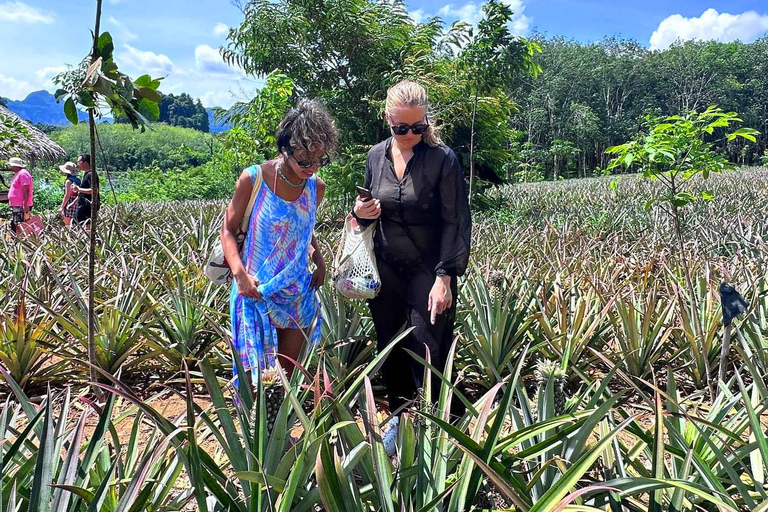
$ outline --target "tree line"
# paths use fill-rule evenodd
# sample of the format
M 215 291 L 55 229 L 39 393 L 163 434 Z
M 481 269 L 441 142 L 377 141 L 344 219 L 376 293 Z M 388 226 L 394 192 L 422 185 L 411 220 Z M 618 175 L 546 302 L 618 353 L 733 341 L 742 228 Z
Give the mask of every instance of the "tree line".
M 765 134 L 768 128 L 768 37 L 751 43 L 684 42 L 663 51 L 650 51 L 634 40 L 612 38 L 586 44 L 559 37 L 547 38 L 537 33 L 527 39 L 514 36 L 508 31 L 513 13 L 506 4 L 491 0 L 483 5 L 484 16 L 476 28 L 460 21 L 449 26 L 438 18 L 416 24 L 402 2 L 359 0 L 251 0 L 243 4 L 244 21 L 230 33 L 223 54 L 226 61 L 262 78 L 277 71 L 291 80 L 294 95 L 322 99 L 335 116 L 342 136 L 342 160 L 356 161 L 361 150 L 381 140 L 389 134 L 381 114 L 387 87 L 403 78 L 415 79 L 427 86 L 435 110 L 431 114 L 442 127 L 443 138 L 476 175 L 489 181 L 551 179 L 593 175 L 605 172 L 609 160 L 604 149 L 633 138 L 643 126 L 645 118 L 702 110 L 712 104 L 740 113 L 745 123 Z M 736 141 L 721 146 L 730 160 L 742 164 L 757 164 L 767 148 L 764 134 L 755 145 Z
M 748 165 L 760 164 L 765 157 L 768 128 L 768 36 L 748 44 L 740 42 L 729 43 L 690 41 L 677 43 L 662 51 L 650 51 L 634 40 L 613 38 L 587 44 L 559 37 L 549 38 L 533 35 L 543 50 L 538 57 L 543 72 L 536 78 L 518 76 L 506 89 L 519 108 L 510 123 L 518 133 L 514 143 L 516 172 L 549 179 L 561 177 L 582 177 L 601 173 L 609 161 L 604 149 L 631 139 L 641 129 L 646 116 L 665 116 L 683 114 L 692 110 L 701 112 L 711 104 L 739 114 L 745 125 L 759 130 L 762 134 L 755 145 L 740 139 L 721 144 L 721 149 L 733 163 Z

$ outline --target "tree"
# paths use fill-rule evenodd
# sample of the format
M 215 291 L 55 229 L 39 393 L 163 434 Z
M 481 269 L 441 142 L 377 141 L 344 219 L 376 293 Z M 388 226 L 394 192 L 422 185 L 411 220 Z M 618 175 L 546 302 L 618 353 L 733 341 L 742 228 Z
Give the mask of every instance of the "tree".
M 235 103 L 228 111 L 224 111 L 217 116 L 225 122 L 235 126 L 221 137 L 224 150 L 234 158 L 237 167 L 240 168 L 253 162 L 269 158 L 276 153 L 276 141 L 275 136 L 279 123 L 291 106 L 291 102 L 294 97 L 294 84 L 292 80 L 283 74 L 275 72 L 267 77 L 265 86 L 251 101 Z
M 207 112 L 201 103 L 199 99 L 194 99 L 185 92 L 177 96 L 173 94 L 161 95 L 162 101 L 160 105 L 159 122 L 163 122 L 173 126 L 177 126 L 196 129 L 205 132 L 209 132 L 209 124 Z
M 160 81 L 144 74 L 134 81 L 120 71 L 113 58 L 114 44 L 109 32 L 100 33 L 102 0 L 97 0 L 95 23 L 91 53 L 78 67 L 54 77 L 54 82 L 62 87 L 54 93 L 57 101 L 63 101 L 65 115 L 72 124 L 78 125 L 78 104 L 88 110 L 89 124 L 92 191 L 90 229 L 88 296 L 88 351 L 91 381 L 96 382 L 96 362 L 94 308 L 95 271 L 99 202 L 99 176 L 97 170 L 95 119 L 101 116 L 101 110 L 107 108 L 117 116 L 125 116 L 134 128 L 140 128 L 143 132 L 150 119 L 156 119 L 159 113 L 160 96 L 157 91 Z M 96 394 L 100 394 L 95 387 Z
M 404 5 L 400 2 L 357 0 L 250 0 L 243 8 L 244 22 L 230 32 L 228 46 L 222 51 L 225 61 L 236 64 L 252 75 L 265 76 L 278 69 L 293 81 L 299 95 L 322 100 L 333 113 L 344 142 L 378 141 L 383 127 L 372 101 L 384 99 L 382 93 L 389 84 L 381 80 L 392 70 L 401 66 L 407 56 L 421 45 L 423 28 L 411 22 Z
M 22 138 L 29 135 L 27 128 L 19 119 L 12 117 L 0 115 L 0 151 L 3 153 L 8 153 L 12 150 L 17 148 L 23 144 Z M 0 164 L 6 164 L 1 159 Z
M 470 186 L 469 191 L 470 205 L 475 182 L 474 165 L 475 128 L 478 106 L 478 99 L 481 94 L 487 94 L 511 81 L 518 72 L 535 76 L 542 70 L 532 57 L 542 49 L 534 42 L 512 36 L 508 28 L 514 14 L 509 6 L 496 0 L 489 0 L 483 7 L 484 18 L 478 24 L 477 34 L 461 54 L 460 61 L 469 76 L 468 84 L 473 101 L 469 148 Z
M 733 125 L 743 122 L 735 112 L 726 112 L 715 106 L 710 106 L 702 112 L 690 111 L 683 115 L 670 116 L 662 119 L 648 117 L 648 130 L 625 144 L 608 148 L 608 154 L 616 155 L 608 168 L 638 166 L 644 178 L 659 181 L 662 185 L 664 192 L 658 202 L 672 220 L 678 245 L 678 256 L 681 260 L 694 309 L 698 309 L 696 302 L 696 294 L 689 265 L 685 256 L 684 241 L 680 220 L 682 208 L 700 198 L 710 200 L 714 197 L 710 191 L 704 191 L 697 195 L 690 191 L 688 187 L 690 180 L 699 175 L 707 179 L 711 173 L 719 173 L 732 166 L 722 153 L 716 152 L 715 135 L 729 141 L 741 138 L 755 143 L 758 131 L 745 127 L 726 133 Z M 707 380 L 713 377 L 708 367 L 709 359 L 705 357 Z M 714 389 L 710 381 L 710 388 L 714 398 Z M 696 321 L 697 332 L 702 327 Z M 654 200 L 649 200 L 648 205 L 652 204 Z

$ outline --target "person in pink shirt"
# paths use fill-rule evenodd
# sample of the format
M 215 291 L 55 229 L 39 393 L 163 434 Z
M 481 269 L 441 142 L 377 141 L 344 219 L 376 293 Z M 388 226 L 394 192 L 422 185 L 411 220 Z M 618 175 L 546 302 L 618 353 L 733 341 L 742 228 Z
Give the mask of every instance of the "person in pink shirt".
M 33 180 L 31 174 L 26 170 L 24 161 L 20 158 L 14 157 L 9 159 L 8 164 L 15 177 L 11 180 L 8 196 L 9 204 L 11 208 L 12 216 L 10 227 L 13 232 L 18 233 L 17 229 L 19 225 L 29 219 L 31 215 L 30 211 L 33 204 Z

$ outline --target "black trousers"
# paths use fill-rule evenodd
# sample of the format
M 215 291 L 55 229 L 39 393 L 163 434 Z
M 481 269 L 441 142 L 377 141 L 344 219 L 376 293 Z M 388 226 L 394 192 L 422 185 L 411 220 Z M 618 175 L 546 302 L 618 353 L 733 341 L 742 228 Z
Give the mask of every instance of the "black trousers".
M 436 278 L 434 273 L 424 268 L 394 269 L 379 257 L 377 263 L 381 279 L 382 287 L 377 297 L 368 301 L 377 336 L 379 350 L 385 348 L 401 330 L 413 326 L 411 333 L 401 341 L 385 360 L 382 370 L 389 397 L 389 408 L 391 413 L 395 413 L 416 397 L 419 389 L 423 386 L 424 367 L 405 351 L 406 348 L 424 358 L 428 347 L 432 365 L 443 373 L 448 352 L 452 343 L 456 312 L 457 285 L 455 276 L 451 281 L 452 306 L 438 316 L 434 325 L 430 324 L 430 313 L 428 309 L 428 298 Z M 432 402 L 436 404 L 442 381 L 433 374 L 432 379 Z M 458 412 L 453 404 L 451 412 Z M 459 400 L 453 399 L 455 405 Z
M 87 206 L 81 206 L 83 205 L 78 206 L 74 219 L 77 223 L 81 224 L 85 224 L 86 222 L 90 221 L 91 215 L 91 208 L 89 203 Z

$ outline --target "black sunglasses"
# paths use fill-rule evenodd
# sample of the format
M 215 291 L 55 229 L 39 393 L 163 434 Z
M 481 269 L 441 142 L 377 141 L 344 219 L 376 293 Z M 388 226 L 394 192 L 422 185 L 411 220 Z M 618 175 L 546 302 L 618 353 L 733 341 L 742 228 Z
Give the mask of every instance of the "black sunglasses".
M 327 166 L 330 162 L 330 157 L 326 154 L 325 154 L 317 160 L 299 160 L 294 157 L 294 153 L 293 149 L 289 147 L 290 148 L 286 148 L 286 153 L 291 157 L 292 157 L 299 167 L 303 169 L 307 169 L 316 165 L 319 167 Z
M 426 132 L 429 126 L 429 123 L 415 123 L 411 125 L 403 123 L 397 124 L 390 124 L 390 127 L 394 134 L 399 136 L 406 135 L 409 130 L 415 135 L 420 135 Z

